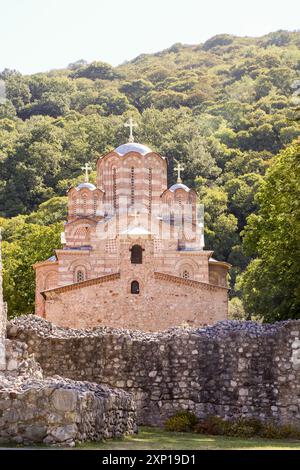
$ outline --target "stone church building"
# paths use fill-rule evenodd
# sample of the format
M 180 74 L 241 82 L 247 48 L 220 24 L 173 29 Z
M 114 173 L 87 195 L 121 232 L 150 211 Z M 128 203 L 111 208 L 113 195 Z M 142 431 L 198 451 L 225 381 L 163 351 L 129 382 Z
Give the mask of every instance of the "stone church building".
M 131 127 L 130 141 L 98 159 L 96 187 L 88 181 L 88 165 L 85 166 L 86 176 L 84 182 L 68 190 L 68 216 L 62 236 L 63 249 L 56 249 L 55 255 L 45 261 L 36 263 L 34 267 L 36 274 L 36 314 L 60 326 L 78 328 L 87 328 L 99 326 L 107 326 L 154 331 L 181 325 L 199 326 L 226 319 L 228 302 L 227 275 L 229 264 L 212 259 L 213 251 L 204 250 L 203 223 L 203 214 L 196 203 L 196 193 L 181 182 L 180 174 L 182 167 L 177 164 L 178 178 L 177 183 L 168 188 L 167 181 L 167 159 L 146 146 L 133 142 Z

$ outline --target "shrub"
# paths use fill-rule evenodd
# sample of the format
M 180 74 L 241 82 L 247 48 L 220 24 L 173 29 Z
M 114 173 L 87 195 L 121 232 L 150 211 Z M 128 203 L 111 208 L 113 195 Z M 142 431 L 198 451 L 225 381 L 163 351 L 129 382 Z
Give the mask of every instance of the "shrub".
M 165 422 L 165 429 L 169 431 L 178 432 L 185 432 L 192 431 L 201 434 L 230 436 L 234 437 L 247 438 L 258 436 L 263 438 L 272 439 L 295 439 L 300 440 L 300 428 L 290 424 L 280 425 L 273 422 L 263 422 L 258 419 L 254 418 L 239 417 L 235 419 L 226 419 L 213 415 L 199 421 L 195 415 L 188 411 L 179 411 Z
M 286 438 L 295 439 L 300 439 L 300 429 L 292 425 L 279 425 L 273 422 L 264 423 L 254 418 L 239 418 L 230 420 L 226 420 L 217 416 L 209 416 L 209 417 L 201 421 L 195 426 L 194 431 L 201 434 L 224 435 L 235 437 L 242 437 L 247 438 L 257 436 L 272 439 L 282 439 Z
M 228 426 L 229 422 L 217 416 L 209 416 L 204 420 L 200 421 L 195 427 L 195 432 L 202 434 L 221 435 L 226 435 L 228 432 Z
M 166 420 L 165 425 L 165 429 L 169 431 L 178 432 L 185 432 L 192 431 L 197 423 L 197 417 L 191 412 L 183 410 L 178 412 L 173 416 Z
M 286 438 L 295 439 L 300 439 L 300 429 L 292 425 L 287 424 L 285 425 L 277 425 L 274 423 L 266 423 L 263 427 L 260 434 L 261 437 L 273 439 L 282 439 Z

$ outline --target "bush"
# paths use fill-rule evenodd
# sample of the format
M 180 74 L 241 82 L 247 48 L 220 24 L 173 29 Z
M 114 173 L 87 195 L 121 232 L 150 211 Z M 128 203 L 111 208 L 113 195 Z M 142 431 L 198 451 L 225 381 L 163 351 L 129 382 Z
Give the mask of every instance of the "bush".
M 256 436 L 272 439 L 283 439 L 287 438 L 294 439 L 300 439 L 300 429 L 292 425 L 280 425 L 270 422 L 264 423 L 254 418 L 239 418 L 230 420 L 226 420 L 217 416 L 209 416 L 209 417 L 201 421 L 195 426 L 194 431 L 201 434 L 222 435 L 248 438 Z
M 243 438 L 260 437 L 270 439 L 295 439 L 300 440 L 300 428 L 290 424 L 280 425 L 273 422 L 263 422 L 258 419 L 241 417 L 229 420 L 213 415 L 199 421 L 195 415 L 188 411 L 179 411 L 165 422 L 165 429 L 169 431 L 178 432 L 185 432 L 192 431 L 201 434 L 216 435 L 220 435 Z
M 210 416 L 204 420 L 200 421 L 195 427 L 194 431 L 201 434 L 222 435 L 226 435 L 228 432 L 228 426 L 229 422 L 217 416 Z
M 273 439 L 282 439 L 287 438 L 300 440 L 300 429 L 292 425 L 277 425 L 274 423 L 268 423 L 264 425 L 262 430 L 260 434 L 261 437 Z
M 194 430 L 194 428 L 198 421 L 196 416 L 191 412 L 187 411 L 179 411 L 173 416 L 168 419 L 165 423 L 165 429 L 169 431 L 178 432 L 186 432 Z
M 262 427 L 262 423 L 256 419 L 248 418 L 239 418 L 235 420 L 228 421 L 228 435 L 235 437 L 252 437 L 258 435 L 261 431 Z

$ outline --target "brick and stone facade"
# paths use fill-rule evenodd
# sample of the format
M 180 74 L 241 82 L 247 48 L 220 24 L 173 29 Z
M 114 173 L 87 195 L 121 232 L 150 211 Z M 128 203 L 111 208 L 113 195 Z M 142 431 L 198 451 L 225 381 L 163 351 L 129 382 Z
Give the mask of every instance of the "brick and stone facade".
M 34 265 L 36 272 L 36 314 L 59 325 L 80 328 L 104 325 L 115 327 L 119 326 L 150 331 L 160 330 L 185 323 L 194 326 L 213 323 L 227 317 L 227 273 L 229 264 L 212 259 L 212 251 L 204 250 L 203 222 L 199 217 L 195 192 L 179 181 L 168 189 L 167 182 L 167 159 L 143 145 L 129 142 L 98 159 L 97 166 L 97 187 L 87 181 L 68 191 L 68 217 L 62 239 L 64 243 L 63 249 L 57 249 L 54 257 Z

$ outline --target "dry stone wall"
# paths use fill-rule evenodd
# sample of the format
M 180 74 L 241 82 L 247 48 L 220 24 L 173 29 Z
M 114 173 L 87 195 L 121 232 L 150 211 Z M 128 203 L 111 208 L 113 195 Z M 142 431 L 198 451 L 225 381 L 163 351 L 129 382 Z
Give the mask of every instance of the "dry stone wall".
M 105 328 L 96 328 L 92 330 L 74 330 L 57 327 L 41 318 L 30 316 L 16 319 L 9 323 L 7 331 L 10 338 L 26 342 L 30 353 L 34 353 L 46 376 L 61 375 L 69 379 L 91 381 L 132 392 L 135 399 L 140 423 L 154 425 L 159 424 L 179 409 L 189 409 L 201 417 L 213 414 L 228 418 L 240 416 L 257 417 L 261 419 L 300 425 L 300 320 L 261 325 L 253 322 L 220 322 L 210 327 L 191 329 L 173 329 L 163 332 L 151 333 Z
M 2 274 L 2 262 L 1 239 L 2 241 L 1 234 L 1 230 L 0 233 L 0 371 L 5 369 L 6 366 L 5 361 L 5 345 L 6 323 L 7 316 L 6 312 L 6 305 L 3 300 Z
M 111 390 L 110 388 L 85 382 L 76 382 L 58 377 L 44 379 L 30 378 L 18 383 L 9 380 L 1 384 L 0 393 L 0 442 L 13 442 L 25 444 L 35 443 L 56 444 L 68 446 L 73 445 L 77 442 L 88 440 L 100 440 L 104 438 L 120 437 L 127 433 L 131 435 L 135 430 L 135 413 L 133 401 L 129 394 L 121 390 Z
M 35 360 L 26 343 L 14 340 L 6 340 L 6 369 L 0 373 L 0 442 L 13 442 L 23 444 L 40 443 L 72 446 L 77 442 L 122 436 L 136 432 L 135 407 L 133 397 L 128 393 L 122 390 L 116 390 L 94 383 L 66 379 L 56 375 L 50 378 L 44 379 L 41 367 Z

